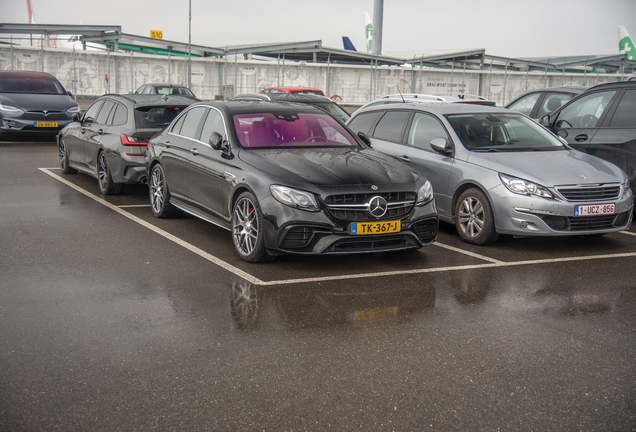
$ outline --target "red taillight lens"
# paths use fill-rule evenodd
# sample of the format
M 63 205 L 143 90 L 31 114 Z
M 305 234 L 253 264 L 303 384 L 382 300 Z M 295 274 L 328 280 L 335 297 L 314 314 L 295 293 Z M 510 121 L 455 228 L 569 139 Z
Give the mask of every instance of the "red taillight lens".
M 142 146 L 146 147 L 146 150 L 148 147 L 148 143 L 146 142 L 139 142 L 134 138 L 129 137 L 125 134 L 121 134 L 121 141 L 122 145 L 127 146 L 137 146 L 141 147 Z M 126 153 L 126 155 L 131 156 L 146 156 L 143 152 L 140 147 L 139 152 L 140 153 Z

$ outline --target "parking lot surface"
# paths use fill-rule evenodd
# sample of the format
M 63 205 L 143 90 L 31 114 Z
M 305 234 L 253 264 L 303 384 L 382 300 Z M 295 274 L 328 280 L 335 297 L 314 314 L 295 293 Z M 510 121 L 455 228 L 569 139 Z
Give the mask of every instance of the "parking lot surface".
M 96 180 L 82 174 L 64 175 L 59 170 L 55 143 L 2 142 L 0 150 L 0 431 L 60 430 L 437 430 L 491 430 L 628 431 L 636 428 L 636 228 L 600 237 L 502 238 L 492 246 L 478 247 L 462 243 L 452 226 L 442 224 L 437 242 L 416 252 L 314 257 L 285 256 L 264 264 L 249 264 L 237 258 L 229 232 L 192 217 L 157 219 L 151 215 L 146 186 L 127 186 L 120 196 L 100 196 Z

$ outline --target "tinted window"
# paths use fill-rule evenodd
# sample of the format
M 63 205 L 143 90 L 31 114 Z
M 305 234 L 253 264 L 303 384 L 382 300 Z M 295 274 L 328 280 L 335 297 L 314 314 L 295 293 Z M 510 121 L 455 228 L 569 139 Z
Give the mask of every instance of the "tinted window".
M 207 109 L 208 108 L 202 107 L 196 107 L 188 111 L 184 120 L 180 131 L 180 135 L 191 138 L 196 138 L 196 133 L 197 129 L 202 117 Z
M 636 90 L 627 90 L 622 98 L 612 119 L 610 127 L 627 127 L 632 128 L 636 127 Z
M 135 119 L 136 127 L 141 128 L 162 128 L 168 125 L 178 114 L 185 107 L 175 107 L 153 106 L 151 107 L 143 107 L 135 109 Z
M 104 101 L 102 100 L 98 100 L 91 105 L 85 113 L 82 121 L 85 122 L 93 122 L 97 116 L 98 113 Z
M 361 131 L 368 135 L 371 128 L 375 121 L 382 112 L 376 111 L 375 112 L 365 113 L 360 114 L 356 116 L 348 123 L 349 128 L 355 132 Z
M 403 130 L 410 115 L 410 111 L 389 111 L 382 117 L 377 125 L 372 137 L 394 142 L 399 142 L 401 139 Z
M 115 109 L 112 122 L 113 125 L 122 125 L 126 123 L 127 119 L 127 108 L 122 104 L 118 103 Z
M 416 147 L 427 150 L 432 151 L 430 143 L 433 139 L 440 138 L 446 139 L 448 142 L 449 138 L 444 128 L 438 119 L 430 115 L 421 113 L 415 113 L 410 130 L 407 144 Z
M 304 146 L 313 147 L 358 146 L 357 142 L 350 134 L 337 120 L 325 113 L 270 113 L 264 112 L 260 113 L 238 114 L 233 116 L 234 126 L 241 145 L 245 147 L 293 147 Z
M 219 112 L 212 108 L 209 112 L 202 130 L 201 135 L 201 141 L 208 143 L 212 132 L 218 132 L 221 136 L 226 137 L 225 129 L 222 116 Z
M 114 105 L 114 101 L 110 100 L 105 100 L 101 110 L 100 111 L 95 121 L 100 124 L 106 124 L 109 115 L 111 110 Z
M 537 101 L 541 95 L 541 93 L 533 93 L 522 98 L 510 105 L 508 108 L 518 111 L 524 114 L 529 116 Z
M 575 95 L 563 93 L 548 93 L 545 98 L 537 114 L 539 118 L 554 111 L 558 109 L 572 98 Z
M 582 97 L 563 109 L 559 115 L 555 125 L 558 128 L 589 128 L 597 126 L 598 121 L 617 90 L 609 90 L 611 91 L 596 92 Z

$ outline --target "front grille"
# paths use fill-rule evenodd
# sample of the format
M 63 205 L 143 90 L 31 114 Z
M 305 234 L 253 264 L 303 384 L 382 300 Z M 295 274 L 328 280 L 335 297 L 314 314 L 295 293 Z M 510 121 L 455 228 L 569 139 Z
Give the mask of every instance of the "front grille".
M 410 213 L 415 203 L 416 196 L 416 192 L 392 192 L 390 193 L 369 193 L 351 194 L 331 195 L 325 198 L 325 202 L 331 215 L 335 218 L 342 220 L 354 221 L 377 220 L 386 220 L 399 218 Z M 382 217 L 378 219 L 374 217 L 367 211 L 368 205 L 372 198 L 377 196 L 381 196 L 387 201 L 387 211 Z
M 545 223 L 552 229 L 558 231 L 576 231 L 602 229 L 606 229 L 615 227 L 619 227 L 627 223 L 629 216 L 629 212 L 625 212 L 615 215 L 590 216 L 582 217 L 571 217 L 544 215 L 540 216 Z
M 404 235 L 400 234 L 396 234 L 394 235 L 372 235 L 356 237 L 349 237 L 336 242 L 332 247 L 330 251 L 337 252 L 373 251 L 378 251 L 405 247 L 409 246 L 409 243 Z
M 616 184 L 612 185 L 590 186 L 585 187 L 561 186 L 556 188 L 559 193 L 568 201 L 599 201 L 610 200 L 619 198 L 621 191 L 621 186 Z

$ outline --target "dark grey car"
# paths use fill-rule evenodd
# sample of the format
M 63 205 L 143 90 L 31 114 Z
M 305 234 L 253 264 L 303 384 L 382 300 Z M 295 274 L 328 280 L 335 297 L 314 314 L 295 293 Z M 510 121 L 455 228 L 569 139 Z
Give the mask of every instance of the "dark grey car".
M 145 159 L 148 140 L 167 125 L 185 108 L 194 101 L 190 98 L 175 96 L 143 95 L 104 95 L 97 99 L 81 117 L 75 114 L 74 121 L 61 131 L 58 138 L 59 160 L 63 172 L 67 174 L 79 171 L 97 178 L 100 192 L 104 194 L 120 194 L 124 184 L 146 182 Z
M 577 86 L 568 86 L 564 87 L 560 87 L 536 89 L 527 92 L 521 95 L 504 107 L 518 111 L 536 120 L 555 111 L 573 98 L 587 90 L 589 87 Z
M 73 114 L 81 113 L 78 105 L 73 99 L 71 93 L 66 91 L 60 82 L 53 76 L 47 73 L 39 72 L 15 71 L 0 71 L 0 136 L 46 136 L 52 139 L 63 128 L 72 121 Z
M 439 103 L 425 104 L 420 103 L 370 107 L 354 115 L 347 125 L 354 130 L 370 135 L 373 148 L 394 156 L 426 176 L 432 184 L 440 220 L 454 223 L 462 240 L 479 245 L 491 243 L 501 234 L 520 236 L 548 236 L 600 234 L 627 229 L 632 220 L 633 197 L 626 174 L 618 167 L 606 161 L 572 149 L 543 127 L 522 114 L 501 108 Z

